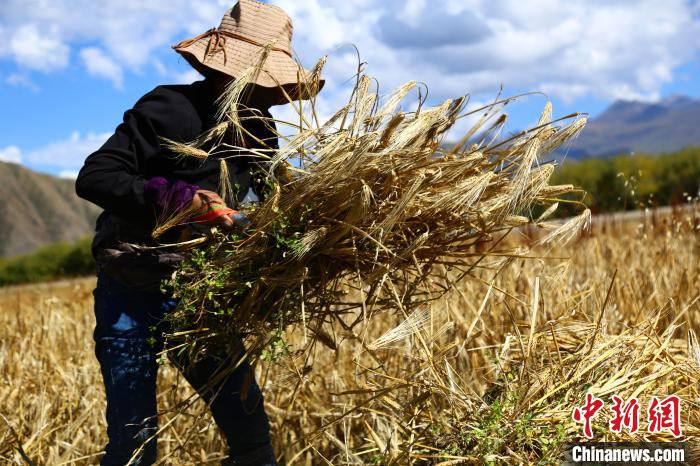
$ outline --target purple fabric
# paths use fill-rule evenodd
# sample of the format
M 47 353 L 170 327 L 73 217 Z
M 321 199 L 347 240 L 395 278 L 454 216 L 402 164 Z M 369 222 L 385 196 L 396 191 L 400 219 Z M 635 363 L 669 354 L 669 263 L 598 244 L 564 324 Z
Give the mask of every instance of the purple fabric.
M 180 212 L 189 206 L 196 192 L 201 187 L 178 180 L 171 180 L 161 177 L 153 177 L 145 181 L 145 196 L 147 201 L 151 203 L 159 214 L 165 213 L 170 214 L 175 214 Z

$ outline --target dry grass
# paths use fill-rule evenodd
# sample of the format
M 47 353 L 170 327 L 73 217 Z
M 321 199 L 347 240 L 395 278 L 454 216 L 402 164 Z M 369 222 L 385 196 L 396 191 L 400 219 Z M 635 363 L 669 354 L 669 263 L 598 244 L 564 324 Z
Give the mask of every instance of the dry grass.
M 576 241 L 565 249 L 537 250 L 551 259 L 517 259 L 496 276 L 490 267 L 480 269 L 476 279 L 461 283 L 453 292 L 395 330 L 404 318 L 386 313 L 349 331 L 327 323 L 319 333 L 328 335 L 310 350 L 258 369 L 267 400 L 277 451 L 283 464 L 389 464 L 482 462 L 534 463 L 541 459 L 555 461 L 562 442 L 580 438 L 581 427 L 571 422 L 571 409 L 581 404 L 586 389 L 609 402 L 611 394 L 638 395 L 643 407 L 651 395 L 678 394 L 682 399 L 683 433 L 697 453 L 700 430 L 700 348 L 692 332 L 700 332 L 700 248 L 697 218 L 647 229 L 623 226 Z M 105 438 L 103 416 L 104 400 L 99 373 L 92 351 L 92 279 L 48 285 L 12 288 L 0 291 L 0 412 L 9 425 L 0 420 L 0 463 L 23 464 L 22 453 L 36 464 L 96 464 Z M 203 405 L 195 404 L 160 436 L 161 458 L 168 464 L 215 464 L 225 450 Z M 163 367 L 159 382 L 159 402 L 163 411 L 173 408 L 191 392 L 177 382 L 173 368 Z M 597 440 L 618 438 L 607 432 L 603 416 L 595 421 Z M 294 351 L 304 346 L 302 331 L 287 335 Z M 668 434 L 648 436 L 643 416 L 638 439 L 669 438 Z M 322 345 L 321 341 L 340 342 L 335 350 Z M 172 416 L 164 411 L 162 425 Z
M 168 339 L 169 348 L 225 354 L 232 341 L 244 334 L 252 358 L 269 355 L 271 345 L 279 347 L 282 328 L 302 322 L 313 346 L 322 326 L 329 324 L 353 333 L 362 321 L 386 312 L 406 317 L 439 298 L 463 277 L 486 265 L 486 259 L 520 258 L 527 248 L 513 248 L 497 240 L 515 227 L 532 223 L 546 228 L 544 218 L 553 212 L 561 196 L 576 190 L 570 185 L 549 185 L 554 164 L 542 162 L 547 155 L 578 134 L 587 120 L 578 113 L 553 121 L 551 104 L 546 104 L 535 128 L 504 140 L 497 139 L 506 121 L 503 109 L 511 99 L 498 100 L 475 111 L 466 111 L 467 95 L 429 107 L 408 97 L 418 84 L 410 81 L 385 97 L 373 89 L 373 79 L 360 73 L 347 103 L 322 124 L 317 117 L 314 99 L 298 110 L 299 122 L 279 150 L 256 148 L 245 153 L 254 168 L 253 177 L 260 178 L 262 205 L 245 211 L 252 223 L 246 230 L 205 239 L 171 281 L 173 295 L 181 303 L 171 317 L 175 327 Z M 229 139 L 222 136 L 207 154 L 222 159 L 239 157 L 236 135 L 247 133 L 246 122 L 268 123 L 246 106 L 246 78 L 234 80 L 222 96 L 218 114 L 222 125 L 229 123 Z M 583 208 L 579 216 L 542 238 L 543 245 L 572 239 L 587 223 L 591 213 Z M 459 119 L 472 116 L 479 118 L 458 143 L 445 148 L 443 138 Z M 190 157 L 194 143 L 171 147 L 180 157 Z M 165 222 L 157 228 L 158 233 L 179 222 Z M 324 60 L 314 68 L 317 80 Z M 182 247 L 196 245 L 192 240 Z
M 694 442 L 700 432 L 700 351 L 697 340 L 699 310 L 698 223 L 695 211 L 671 225 L 584 238 L 564 247 L 589 222 L 589 211 L 543 235 L 518 227 L 540 223 L 573 187 L 548 185 L 553 166 L 539 159 L 578 133 L 586 122 L 576 114 L 558 122 L 547 104 L 536 128 L 501 142 L 496 142 L 505 122 L 504 100 L 484 107 L 483 116 L 454 148 L 442 148 L 443 136 L 465 113 L 466 96 L 409 112 L 396 109 L 415 84 L 410 82 L 383 101 L 371 89 L 371 78 L 359 75 L 349 103 L 321 125 L 312 99 L 307 115 L 300 106 L 295 133 L 280 150 L 258 150 L 258 163 L 269 189 L 261 206 L 249 213 L 253 229 L 182 244 L 200 245 L 173 283 L 181 304 L 174 318 L 189 333 L 171 335 L 168 343 L 205 351 L 225 349 L 233 334 L 244 330 L 265 395 L 281 464 L 381 465 L 483 463 L 557 463 L 564 442 L 580 438 L 580 428 L 570 417 L 587 390 L 608 401 L 613 394 L 639 397 L 644 407 L 651 396 L 679 395 L 683 400 L 683 425 L 685 438 Z M 9 331 L 0 344 L 2 414 L 7 425 L 0 442 L 0 458 L 15 464 L 95 464 L 104 440 L 99 372 L 92 357 L 89 281 L 47 287 L 6 290 L 0 327 Z M 158 388 L 162 411 L 161 462 L 173 464 L 200 464 L 219 461 L 224 449 L 202 404 L 185 402 L 191 393 L 166 366 Z M 234 82 L 220 100 L 219 127 L 189 144 L 168 143 L 185 158 L 235 155 L 246 129 L 240 106 L 246 99 L 246 84 L 262 67 L 257 65 Z M 670 439 L 666 433 L 647 435 L 643 428 L 633 439 Z M 596 425 L 599 440 L 612 438 L 601 418 Z M 165 217 L 161 230 L 181 222 Z M 314 69 L 313 88 L 323 65 L 323 59 Z

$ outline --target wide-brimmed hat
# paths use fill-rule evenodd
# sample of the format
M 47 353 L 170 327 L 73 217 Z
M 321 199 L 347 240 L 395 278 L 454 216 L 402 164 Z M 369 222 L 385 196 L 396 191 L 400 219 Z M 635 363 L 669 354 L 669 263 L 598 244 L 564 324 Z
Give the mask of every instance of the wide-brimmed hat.
M 281 87 L 294 99 L 308 99 L 320 90 L 325 82 L 323 79 L 313 80 L 312 72 L 301 67 L 293 58 L 291 44 L 293 28 L 291 18 L 279 7 L 252 0 L 241 0 L 223 16 L 220 26 L 172 46 L 197 70 L 206 76 L 207 67 L 238 79 L 248 68 L 258 65 L 265 47 L 269 47 L 269 52 L 260 71 L 252 81 L 256 84 L 280 95 L 280 103 L 286 102 Z

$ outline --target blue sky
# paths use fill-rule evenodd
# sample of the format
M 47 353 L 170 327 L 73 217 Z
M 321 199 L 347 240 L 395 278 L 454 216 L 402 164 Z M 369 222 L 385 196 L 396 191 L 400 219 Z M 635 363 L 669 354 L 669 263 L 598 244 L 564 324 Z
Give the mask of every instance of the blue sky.
M 384 92 L 412 79 L 428 83 L 431 104 L 469 92 L 474 106 L 493 99 L 502 84 L 507 96 L 536 90 L 548 94 L 529 97 L 509 108 L 509 130 L 522 129 L 535 121 L 547 98 L 552 99 L 556 116 L 578 111 L 596 115 L 616 99 L 658 100 L 676 93 L 700 98 L 700 9 L 697 2 L 685 0 L 389 0 L 380 2 L 365 0 L 274 0 L 290 14 L 294 22 L 294 48 L 307 67 L 325 54 L 330 56 L 325 75 L 327 83 L 318 102 L 323 113 L 329 114 L 347 99 L 348 81 L 358 65 L 350 43 L 357 45 L 368 74 L 377 78 Z M 198 78 L 189 65 L 170 49 L 170 45 L 217 25 L 222 15 L 234 2 L 222 0 L 119 0 L 0 0 L 0 103 L 0 159 L 17 162 L 40 171 L 70 177 L 80 168 L 83 159 L 106 139 L 120 121 L 123 113 L 144 93 L 162 83 L 188 83 Z M 291 111 L 277 106 L 272 111 L 282 118 Z

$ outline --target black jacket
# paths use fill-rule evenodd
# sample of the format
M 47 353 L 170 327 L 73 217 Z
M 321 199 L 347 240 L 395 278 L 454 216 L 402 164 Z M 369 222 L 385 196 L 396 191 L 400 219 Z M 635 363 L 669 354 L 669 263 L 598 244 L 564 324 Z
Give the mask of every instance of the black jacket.
M 145 180 L 158 176 L 173 180 L 179 179 L 212 191 L 218 191 L 220 179 L 220 161 L 216 153 L 204 161 L 178 156 L 163 146 L 163 138 L 188 143 L 215 125 L 216 95 L 207 81 L 199 81 L 189 85 L 174 85 L 160 86 L 145 95 L 129 110 L 125 112 L 123 121 L 100 149 L 88 156 L 76 180 L 76 191 L 79 196 L 102 207 L 105 211 L 98 217 L 93 253 L 98 261 L 98 268 L 112 271 L 117 275 L 134 266 L 134 261 L 144 266 L 146 274 L 157 281 L 168 274 L 172 267 L 152 267 L 153 262 L 160 263 L 164 259 L 156 254 L 146 255 L 133 253 L 124 243 L 155 245 L 150 235 L 155 225 L 157 213 L 146 197 L 144 188 Z M 227 160 L 231 186 L 237 186 L 238 202 L 242 201 L 249 188 L 258 191 L 250 179 L 257 161 L 251 154 L 241 153 Z M 276 135 L 260 121 L 250 120 L 247 129 L 272 147 L 277 147 Z M 173 232 L 161 242 L 169 242 L 177 232 Z M 128 258 L 114 260 L 115 256 L 123 256 L 126 251 Z M 264 116 L 270 117 L 269 112 L 263 111 Z

